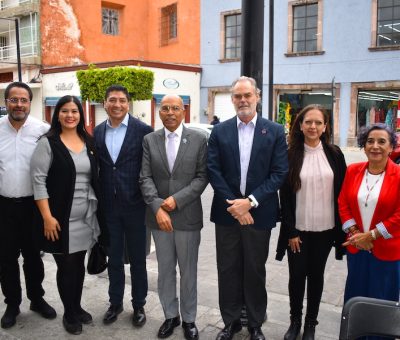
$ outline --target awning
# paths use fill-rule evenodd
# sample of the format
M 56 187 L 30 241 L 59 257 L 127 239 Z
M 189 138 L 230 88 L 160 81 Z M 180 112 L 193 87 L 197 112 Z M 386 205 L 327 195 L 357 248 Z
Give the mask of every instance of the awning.
M 160 104 L 162 99 L 165 95 L 166 94 L 153 94 L 153 98 L 156 100 L 156 104 Z M 185 105 L 189 105 L 190 103 L 190 96 L 186 95 L 178 95 L 182 98 L 184 106 Z

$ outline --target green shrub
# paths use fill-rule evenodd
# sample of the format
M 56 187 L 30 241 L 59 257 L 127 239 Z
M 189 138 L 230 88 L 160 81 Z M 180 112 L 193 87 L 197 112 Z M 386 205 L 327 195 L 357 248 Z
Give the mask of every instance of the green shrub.
M 132 100 L 148 100 L 152 98 L 152 94 L 154 81 L 154 73 L 151 71 L 139 68 L 123 67 L 118 66 L 105 69 L 100 69 L 91 63 L 88 69 L 86 70 L 77 71 L 77 77 L 80 88 L 81 96 L 82 100 L 89 100 L 101 103 L 104 99 L 106 89 L 113 84 L 118 84 L 127 88 Z

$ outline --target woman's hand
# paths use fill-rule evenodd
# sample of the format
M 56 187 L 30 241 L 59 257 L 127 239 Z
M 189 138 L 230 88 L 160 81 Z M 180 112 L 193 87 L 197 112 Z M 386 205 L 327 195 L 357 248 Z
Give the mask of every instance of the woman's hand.
M 348 239 L 343 245 L 344 246 L 352 245 L 356 247 L 357 249 L 370 251 L 373 247 L 373 240 L 370 232 L 357 232 L 359 233 L 355 233 L 350 237 Z
M 300 239 L 300 237 L 297 237 L 289 239 L 289 246 L 291 249 L 293 253 L 300 252 L 300 244 L 303 242 Z
M 54 241 L 58 240 L 59 238 L 58 232 L 61 232 L 61 228 L 58 222 L 53 216 L 50 216 L 44 219 L 44 233 L 45 237 L 49 240 Z

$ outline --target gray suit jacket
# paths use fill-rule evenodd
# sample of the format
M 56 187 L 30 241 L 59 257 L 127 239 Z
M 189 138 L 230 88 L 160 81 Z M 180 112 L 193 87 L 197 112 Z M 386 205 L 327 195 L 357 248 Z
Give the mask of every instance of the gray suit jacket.
M 206 163 L 207 151 L 207 144 L 205 136 L 197 132 L 183 127 L 182 137 L 172 172 L 170 172 L 167 159 L 165 143 L 165 135 L 164 128 L 146 135 L 143 140 L 143 154 L 142 165 L 139 182 L 145 203 L 147 204 L 145 222 L 147 227 L 155 229 L 159 229 L 155 216 L 164 199 L 170 196 L 173 196 L 178 207 L 173 211 L 169 213 L 172 221 L 173 228 L 179 230 L 197 230 L 203 228 L 203 218 L 201 201 L 200 197 L 208 183 Z

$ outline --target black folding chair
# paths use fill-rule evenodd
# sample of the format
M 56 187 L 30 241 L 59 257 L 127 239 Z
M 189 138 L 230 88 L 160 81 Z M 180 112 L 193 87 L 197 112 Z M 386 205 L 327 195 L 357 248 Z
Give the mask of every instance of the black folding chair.
M 399 302 L 390 301 L 364 297 L 354 297 L 347 301 L 343 308 L 341 322 L 340 333 L 339 340 L 352 340 L 362 336 L 378 336 L 396 338 L 400 338 L 400 306 Z

